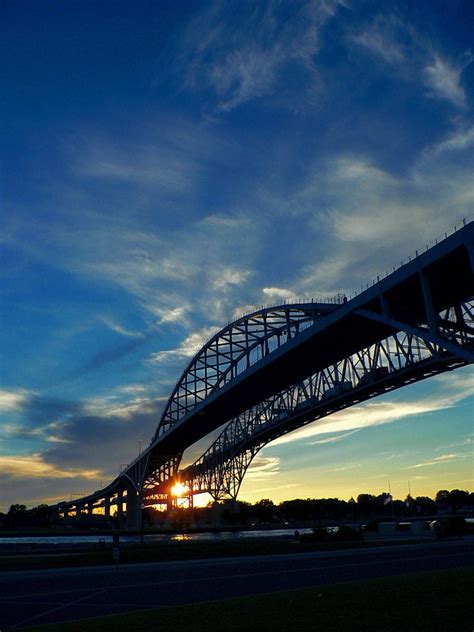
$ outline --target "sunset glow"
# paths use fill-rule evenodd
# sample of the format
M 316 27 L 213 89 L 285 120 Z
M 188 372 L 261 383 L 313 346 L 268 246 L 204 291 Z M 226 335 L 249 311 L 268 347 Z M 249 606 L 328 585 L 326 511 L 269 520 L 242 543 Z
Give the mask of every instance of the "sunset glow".
M 171 495 L 179 498 L 185 496 L 189 493 L 189 487 L 182 484 L 183 483 L 177 482 L 171 489 Z

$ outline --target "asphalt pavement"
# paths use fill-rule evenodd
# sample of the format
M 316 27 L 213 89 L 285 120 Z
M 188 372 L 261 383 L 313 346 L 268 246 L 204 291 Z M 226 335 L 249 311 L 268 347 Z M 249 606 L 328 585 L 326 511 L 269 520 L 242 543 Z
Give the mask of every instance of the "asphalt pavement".
M 11 572 L 0 573 L 0 631 L 14 630 L 22 627 L 174 605 L 179 605 L 323 585 L 425 571 L 474 567 L 474 538 L 460 540 L 452 540 L 374 548 L 309 553 L 125 565 Z

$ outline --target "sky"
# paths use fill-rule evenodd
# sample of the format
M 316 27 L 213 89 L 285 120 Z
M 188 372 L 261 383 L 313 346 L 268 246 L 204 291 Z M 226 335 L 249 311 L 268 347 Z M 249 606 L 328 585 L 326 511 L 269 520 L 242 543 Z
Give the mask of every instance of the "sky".
M 53 502 L 93 491 L 112 479 L 150 441 L 171 391 L 188 361 L 214 332 L 255 305 L 279 303 L 296 298 L 350 294 L 474 214 L 474 5 L 470 0 L 377 2 L 371 0 L 257 1 L 105 1 L 0 0 L 1 21 L 0 284 L 0 512 L 13 503 Z M 266 446 L 257 456 L 242 485 L 240 500 L 350 496 L 391 490 L 395 496 L 435 494 L 439 488 L 472 490 L 474 387 L 472 367 L 466 367 L 348 409 Z M 187 461 L 200 455 L 195 447 L 186 454 Z

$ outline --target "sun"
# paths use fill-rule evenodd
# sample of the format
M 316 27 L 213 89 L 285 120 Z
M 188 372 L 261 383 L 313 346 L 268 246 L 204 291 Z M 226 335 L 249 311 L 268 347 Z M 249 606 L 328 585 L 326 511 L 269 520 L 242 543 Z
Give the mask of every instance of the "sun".
M 171 495 L 177 497 L 182 497 L 186 495 L 189 491 L 188 487 L 179 482 L 178 481 L 171 489 Z

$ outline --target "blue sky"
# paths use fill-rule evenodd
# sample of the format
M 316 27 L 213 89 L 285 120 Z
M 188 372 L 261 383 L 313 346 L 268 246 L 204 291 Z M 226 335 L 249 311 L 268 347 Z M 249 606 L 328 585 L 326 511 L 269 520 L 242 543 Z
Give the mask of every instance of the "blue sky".
M 1 4 L 2 98 L 0 269 L 0 509 L 20 501 L 32 504 L 90 491 L 113 477 L 151 438 L 169 394 L 188 360 L 220 326 L 255 305 L 354 291 L 473 213 L 474 121 L 474 5 L 469 1 L 390 2 L 318 0 L 311 2 L 37 2 L 5 1 Z M 325 420 L 263 449 L 243 483 L 242 499 L 339 496 L 387 490 L 388 479 L 395 494 L 403 497 L 410 479 L 414 494 L 432 493 L 441 487 L 472 489 L 473 372 L 468 368 L 405 389 Z

